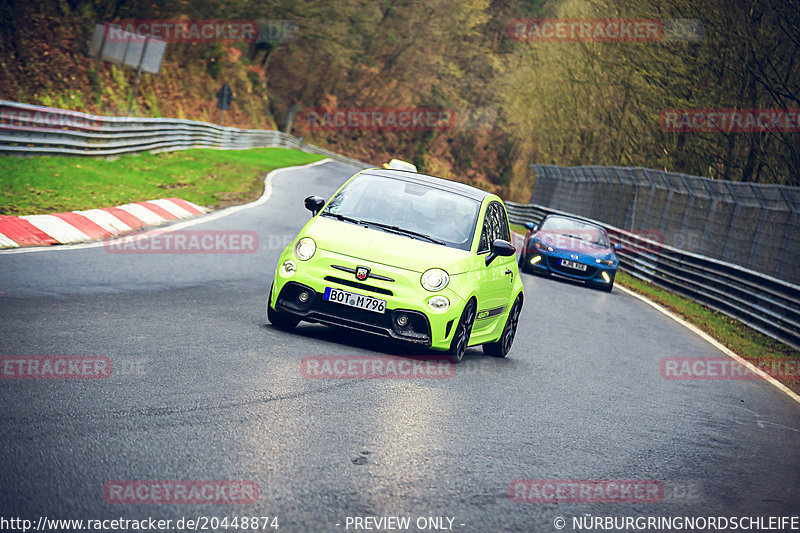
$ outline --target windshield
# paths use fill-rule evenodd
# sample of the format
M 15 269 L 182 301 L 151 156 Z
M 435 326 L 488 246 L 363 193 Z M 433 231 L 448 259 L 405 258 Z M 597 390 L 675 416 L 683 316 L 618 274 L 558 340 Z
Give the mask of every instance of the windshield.
M 341 220 L 356 223 L 366 224 L 377 229 L 464 250 L 470 249 L 480 205 L 476 200 L 440 189 L 417 183 L 366 174 L 356 177 L 333 198 L 323 211 L 323 215 L 336 216 Z
M 545 219 L 541 226 L 540 230 L 546 234 L 558 237 L 570 239 L 576 239 L 589 244 L 609 248 L 610 246 L 605 230 L 596 226 L 573 219 L 562 217 L 557 217 L 550 216 Z

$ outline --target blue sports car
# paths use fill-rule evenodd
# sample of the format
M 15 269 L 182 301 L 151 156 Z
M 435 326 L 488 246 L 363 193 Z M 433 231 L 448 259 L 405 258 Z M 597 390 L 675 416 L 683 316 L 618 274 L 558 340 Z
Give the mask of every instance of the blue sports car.
M 604 228 L 595 224 L 576 218 L 560 215 L 548 215 L 539 227 L 532 223 L 525 224 L 528 230 L 519 260 L 520 269 L 525 272 L 549 276 L 553 275 L 577 281 L 582 281 L 588 285 L 608 292 L 612 290 L 619 260 Z

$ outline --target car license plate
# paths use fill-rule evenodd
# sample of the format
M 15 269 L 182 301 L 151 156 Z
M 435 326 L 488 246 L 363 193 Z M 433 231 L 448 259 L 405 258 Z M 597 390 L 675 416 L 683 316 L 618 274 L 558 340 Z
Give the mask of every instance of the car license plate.
M 586 271 L 587 266 L 581 263 L 576 262 L 564 259 L 560 261 L 561 266 L 578 270 L 582 271 Z
M 323 296 L 324 300 L 341 304 L 378 313 L 384 313 L 386 309 L 386 300 L 379 299 L 342 290 L 337 288 L 327 287 Z

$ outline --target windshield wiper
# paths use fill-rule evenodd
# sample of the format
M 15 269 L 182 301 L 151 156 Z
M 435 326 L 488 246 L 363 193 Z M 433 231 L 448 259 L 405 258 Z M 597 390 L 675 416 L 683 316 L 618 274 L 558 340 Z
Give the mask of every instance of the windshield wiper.
M 420 237 L 436 244 L 445 245 L 444 241 L 435 238 L 429 235 L 398 227 L 398 226 L 389 225 L 381 223 L 361 220 L 359 223 L 369 225 L 373 225 L 381 228 L 387 231 L 403 235 Z
M 327 216 L 336 218 L 341 221 L 349 222 L 355 224 L 362 224 L 362 222 L 354 218 L 331 212 L 327 211 L 324 211 L 320 214 L 323 216 Z

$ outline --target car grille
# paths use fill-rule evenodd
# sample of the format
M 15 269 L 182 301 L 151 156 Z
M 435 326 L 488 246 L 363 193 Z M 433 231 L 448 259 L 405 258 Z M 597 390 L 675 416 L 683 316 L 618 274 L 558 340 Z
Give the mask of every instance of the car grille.
M 324 280 L 355 288 L 362 290 L 390 296 L 394 293 L 390 290 L 379 287 L 375 287 L 367 284 L 361 283 L 357 281 L 349 280 L 333 276 L 325 276 Z

